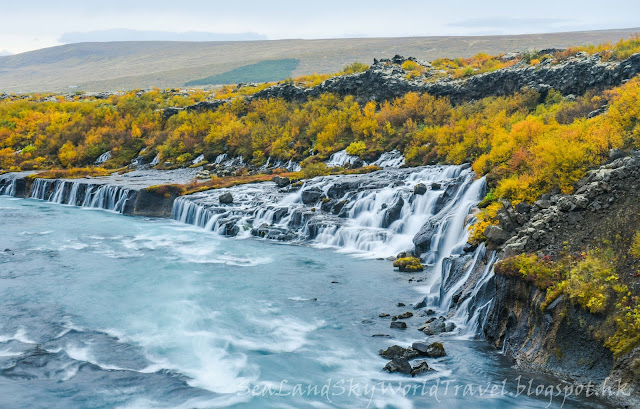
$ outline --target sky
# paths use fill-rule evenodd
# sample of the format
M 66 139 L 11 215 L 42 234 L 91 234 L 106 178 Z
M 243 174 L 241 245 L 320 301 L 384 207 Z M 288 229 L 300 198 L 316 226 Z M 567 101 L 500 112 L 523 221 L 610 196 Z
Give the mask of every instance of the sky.
M 233 1 L 201 0 L 117 0 L 99 1 L 77 0 L 33 0 L 22 2 L 4 0 L 0 17 L 0 53 L 17 53 L 79 41 L 156 39 L 160 40 L 259 39 L 426 36 L 439 35 L 491 35 L 640 27 L 640 0 L 538 0 L 534 2 L 514 0 L 368 0 L 364 1 L 330 0 L 311 1 L 297 0 L 237 0 Z

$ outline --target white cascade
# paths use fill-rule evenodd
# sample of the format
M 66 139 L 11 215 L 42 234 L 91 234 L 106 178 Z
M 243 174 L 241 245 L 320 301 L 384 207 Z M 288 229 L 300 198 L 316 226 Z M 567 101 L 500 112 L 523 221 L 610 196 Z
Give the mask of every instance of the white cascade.
M 61 204 L 101 209 L 112 211 L 119 213 L 124 213 L 127 204 L 132 195 L 133 191 L 129 189 L 118 186 L 99 184 L 90 184 L 65 180 L 53 180 L 36 178 L 32 184 L 30 198 Z
M 427 267 L 420 289 L 424 291 L 427 306 L 451 317 L 465 332 L 476 331 L 483 321 L 491 298 L 488 284 L 492 277 L 495 254 L 488 255 L 482 244 L 472 251 L 466 248 L 471 211 L 484 196 L 486 184 L 484 178 L 477 179 L 469 166 L 429 166 L 410 169 L 388 169 L 368 174 L 319 177 L 306 181 L 303 187 L 297 190 L 290 188 L 279 189 L 271 182 L 238 186 L 226 189 L 218 189 L 178 198 L 174 203 L 173 218 L 181 222 L 198 226 L 222 234 L 243 237 L 251 235 L 275 239 L 308 243 L 315 246 L 330 247 L 362 257 L 389 257 L 414 248 L 414 238 L 427 226 L 431 231 L 430 244 L 422 255 Z M 234 199 L 232 204 L 220 204 L 219 197 L 230 192 Z M 452 273 L 456 258 L 465 261 L 464 268 Z M 338 212 L 334 211 L 336 203 L 343 203 Z M 402 160 L 396 157 L 395 166 Z
M 6 179 L 0 179 L 0 195 L 15 196 L 16 192 L 16 188 L 17 180 L 16 178 L 10 178 Z
M 112 157 L 110 156 L 112 156 L 110 151 L 106 151 L 108 152 L 105 152 L 98 157 L 94 163 L 97 165 L 103 164 L 104 163 Z

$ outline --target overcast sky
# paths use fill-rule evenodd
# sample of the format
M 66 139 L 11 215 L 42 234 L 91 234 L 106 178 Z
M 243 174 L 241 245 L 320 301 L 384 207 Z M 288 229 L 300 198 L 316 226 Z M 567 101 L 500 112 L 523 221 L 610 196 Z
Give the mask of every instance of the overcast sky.
M 28 1 L 5 1 L 0 12 L 0 55 L 4 50 L 14 53 L 63 44 L 64 41 L 78 41 L 84 39 L 82 33 L 120 29 L 157 32 L 151 35 L 166 39 L 176 32 L 176 39 L 190 38 L 189 32 L 197 32 L 193 38 L 208 38 L 205 33 L 241 34 L 241 38 L 324 38 L 390 36 L 509 34 L 635 27 L 640 26 L 640 0 L 542 0 L 532 1 L 504 0 L 406 0 L 402 1 L 384 0 L 349 1 L 343 0 L 298 1 L 284 0 L 180 0 L 113 0 L 99 1 L 77 0 L 32 0 Z M 149 39 L 148 35 L 123 30 L 116 38 L 128 37 Z M 103 38 L 94 33 L 86 39 Z

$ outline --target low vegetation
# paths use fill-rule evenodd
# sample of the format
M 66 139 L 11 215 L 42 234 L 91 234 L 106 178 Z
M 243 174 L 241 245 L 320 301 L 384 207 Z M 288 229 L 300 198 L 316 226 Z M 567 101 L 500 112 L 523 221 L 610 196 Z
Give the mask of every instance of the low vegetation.
M 276 60 L 269 60 L 261 61 L 257 63 L 236 68 L 230 71 L 201 79 L 190 81 L 184 85 L 189 86 L 229 84 L 279 81 L 285 79 L 291 76 L 300 63 L 299 59 L 280 59 Z
M 116 170 L 110 170 L 100 167 L 84 167 L 82 168 L 60 169 L 53 169 L 28 175 L 27 178 L 56 179 L 70 179 L 92 177 L 108 176 Z
M 495 267 L 496 274 L 521 278 L 533 284 L 541 290 L 546 291 L 546 297 L 540 306 L 544 311 L 553 301 L 562 296 L 591 313 L 603 316 L 606 323 L 600 328 L 594 329 L 595 335 L 617 356 L 621 356 L 640 344 L 640 298 L 632 295 L 628 286 L 621 280 L 616 268 L 617 254 L 607 247 L 578 254 L 565 254 L 555 259 L 547 256 L 541 257 L 534 254 L 524 254 L 508 258 L 497 263 Z
M 423 271 L 424 268 L 419 258 L 413 257 L 405 257 L 397 259 L 393 262 L 393 266 L 398 268 L 402 272 L 418 272 Z

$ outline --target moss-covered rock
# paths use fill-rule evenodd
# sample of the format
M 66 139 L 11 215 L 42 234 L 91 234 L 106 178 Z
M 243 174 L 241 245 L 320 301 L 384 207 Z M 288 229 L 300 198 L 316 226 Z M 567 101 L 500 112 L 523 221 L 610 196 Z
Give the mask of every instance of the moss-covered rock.
M 402 272 L 420 272 L 424 270 L 424 268 L 419 258 L 415 257 L 405 257 L 399 258 L 395 261 L 394 260 L 393 266 L 398 268 Z

